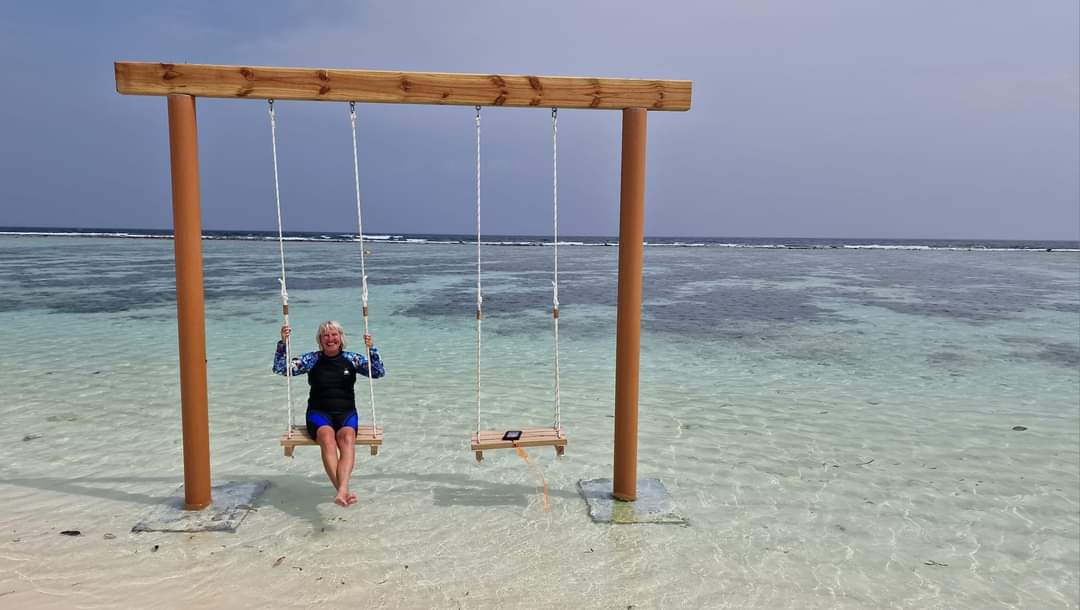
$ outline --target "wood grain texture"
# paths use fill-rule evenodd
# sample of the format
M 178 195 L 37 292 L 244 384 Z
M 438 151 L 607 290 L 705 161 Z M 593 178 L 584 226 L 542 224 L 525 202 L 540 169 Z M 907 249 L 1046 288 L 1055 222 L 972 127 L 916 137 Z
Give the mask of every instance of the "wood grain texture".
M 606 78 L 385 71 L 132 62 L 115 62 L 116 89 L 120 94 L 151 95 L 185 94 L 200 97 L 274 99 L 406 104 L 613 109 L 642 108 L 653 111 L 686 111 L 691 106 L 692 81 Z
M 516 441 L 501 440 L 506 430 L 490 431 L 482 431 L 478 434 L 473 432 L 470 449 L 474 451 L 519 447 L 542 446 L 565 446 L 568 440 L 561 430 L 550 428 L 532 428 L 521 430 L 522 434 L 521 438 Z
M 280 440 L 280 444 L 287 449 L 289 449 L 299 446 L 317 445 L 318 443 L 308 435 L 307 430 L 305 426 L 293 425 Z M 382 444 L 384 436 L 382 425 L 374 429 L 369 425 L 363 425 L 359 427 L 356 439 L 356 445 L 371 445 L 376 446 Z M 290 451 L 287 455 L 291 455 Z

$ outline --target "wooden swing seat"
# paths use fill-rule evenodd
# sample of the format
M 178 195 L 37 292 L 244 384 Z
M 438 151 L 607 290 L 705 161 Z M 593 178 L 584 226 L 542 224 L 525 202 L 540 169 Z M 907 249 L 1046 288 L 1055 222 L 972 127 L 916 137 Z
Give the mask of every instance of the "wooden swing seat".
M 319 445 L 316 441 L 310 437 L 305 426 L 294 425 L 280 438 L 280 443 L 283 448 L 285 457 L 293 457 L 294 448 L 300 446 Z M 374 427 L 367 425 L 361 425 L 356 436 L 356 445 L 366 445 L 370 447 L 370 454 L 373 456 L 378 454 L 378 450 L 383 441 L 383 426 Z
M 480 463 L 483 459 L 483 451 L 488 450 L 521 447 L 544 446 L 554 446 L 557 456 L 563 457 L 568 439 L 561 429 L 548 428 L 535 428 L 521 429 L 521 437 L 517 440 L 502 440 L 507 430 L 489 431 L 482 431 L 478 433 L 473 433 L 471 440 L 471 448 L 475 453 L 476 460 Z

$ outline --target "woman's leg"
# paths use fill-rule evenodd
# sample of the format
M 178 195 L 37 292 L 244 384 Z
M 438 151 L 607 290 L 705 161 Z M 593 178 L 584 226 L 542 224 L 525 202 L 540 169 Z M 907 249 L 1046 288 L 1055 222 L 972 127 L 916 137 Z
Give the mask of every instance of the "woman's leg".
M 320 447 L 322 460 L 325 471 L 336 491 L 338 487 L 338 470 L 339 466 L 338 449 L 335 432 L 331 426 L 327 425 L 318 427 L 316 434 L 316 440 Z
M 336 438 L 337 449 L 341 453 L 337 462 L 336 479 L 338 492 L 334 502 L 345 506 L 353 504 L 357 501 L 356 495 L 349 492 L 349 484 L 355 461 L 355 450 L 356 428 L 346 426 L 337 431 Z

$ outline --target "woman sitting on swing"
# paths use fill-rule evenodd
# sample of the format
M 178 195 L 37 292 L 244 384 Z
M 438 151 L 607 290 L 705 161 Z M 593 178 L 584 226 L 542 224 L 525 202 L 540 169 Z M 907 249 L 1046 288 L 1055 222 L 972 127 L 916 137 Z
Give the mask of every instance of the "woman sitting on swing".
M 335 503 L 346 508 L 357 502 L 357 495 L 349 491 L 348 485 L 355 462 L 355 445 L 358 423 L 354 392 L 357 374 L 377 378 L 385 376 L 385 369 L 370 335 L 364 335 L 364 342 L 370 353 L 371 362 L 362 354 L 345 351 L 345 332 L 337 321 L 328 321 L 320 324 L 316 337 L 320 350 L 303 354 L 292 360 L 291 375 L 308 374 L 310 390 L 305 419 L 309 435 L 319 444 L 325 471 L 336 491 Z M 290 326 L 283 324 L 272 370 L 279 375 L 286 375 L 286 341 L 292 332 Z

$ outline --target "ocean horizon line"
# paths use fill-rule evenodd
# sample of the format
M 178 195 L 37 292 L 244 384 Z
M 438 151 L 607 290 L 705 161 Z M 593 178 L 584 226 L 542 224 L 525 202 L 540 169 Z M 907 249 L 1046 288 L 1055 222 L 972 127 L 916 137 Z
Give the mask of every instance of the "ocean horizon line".
M 648 246 L 803 249 L 821 249 L 985 250 L 994 251 L 1080 251 L 1080 240 L 959 238 L 807 237 L 775 236 L 702 236 L 646 235 L 643 242 Z M 172 239 L 173 229 L 100 227 L 0 226 L 0 236 Z M 476 237 L 470 234 L 442 233 L 364 232 L 363 241 L 382 243 L 445 244 L 476 243 Z M 481 244 L 496 246 L 549 246 L 553 243 L 551 234 L 509 234 L 493 233 L 481 236 Z M 249 229 L 203 229 L 203 240 L 274 241 L 278 239 L 278 231 Z M 359 242 L 358 234 L 348 231 L 285 231 L 282 236 L 285 241 L 318 242 Z M 559 234 L 559 246 L 618 246 L 618 236 Z

